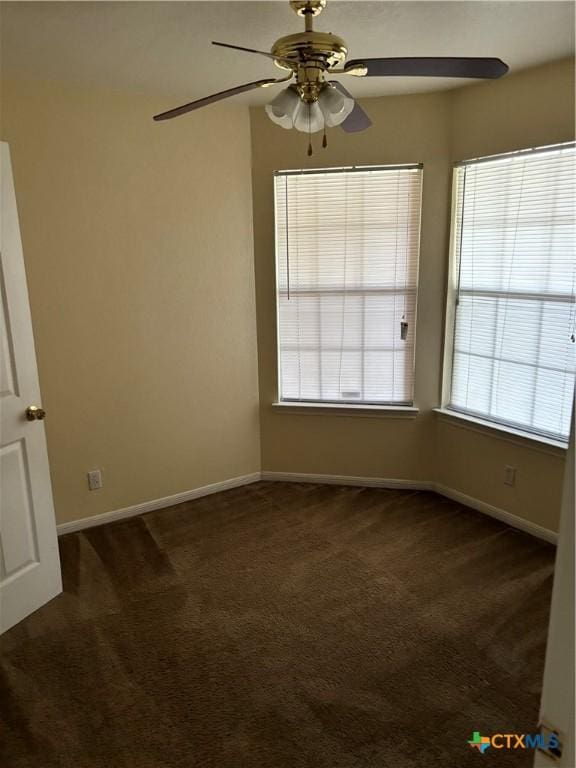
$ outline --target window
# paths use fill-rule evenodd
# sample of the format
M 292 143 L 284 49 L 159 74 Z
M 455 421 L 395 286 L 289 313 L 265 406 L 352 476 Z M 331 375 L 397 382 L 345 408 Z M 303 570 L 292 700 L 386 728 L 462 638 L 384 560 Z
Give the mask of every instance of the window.
M 519 152 L 467 162 L 456 166 L 452 231 L 452 289 L 448 298 L 454 321 L 449 408 L 538 435 L 564 441 L 568 439 L 575 377 L 575 289 L 576 267 L 575 242 L 575 146 L 571 144 Z
M 280 397 L 281 401 L 412 405 L 413 396 L 413 372 L 422 169 L 417 165 L 278 172 L 275 179 L 277 292 Z

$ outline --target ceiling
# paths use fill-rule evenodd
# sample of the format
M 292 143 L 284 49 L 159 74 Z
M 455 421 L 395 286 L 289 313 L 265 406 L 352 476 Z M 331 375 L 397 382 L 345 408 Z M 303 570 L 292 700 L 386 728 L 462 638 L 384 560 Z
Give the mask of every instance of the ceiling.
M 303 24 L 284 0 L 251 2 L 218 0 L 211 2 L 4 2 L 0 4 L 2 46 L 1 63 L 4 76 L 38 78 L 163 95 L 158 108 L 174 106 L 174 98 L 189 101 L 245 82 L 276 75 L 280 72 L 267 58 L 210 46 L 211 39 L 267 50 L 278 37 L 302 30 Z M 551 0 L 499 2 L 473 0 L 377 2 L 331 0 L 315 25 L 318 30 L 335 32 L 348 42 L 349 58 L 388 56 L 499 56 L 510 65 L 512 72 L 574 54 L 574 3 Z M 464 85 L 470 81 L 429 78 L 350 78 L 346 82 L 357 97 L 429 91 Z M 270 100 L 270 92 L 259 90 L 234 98 L 239 103 L 258 104 Z

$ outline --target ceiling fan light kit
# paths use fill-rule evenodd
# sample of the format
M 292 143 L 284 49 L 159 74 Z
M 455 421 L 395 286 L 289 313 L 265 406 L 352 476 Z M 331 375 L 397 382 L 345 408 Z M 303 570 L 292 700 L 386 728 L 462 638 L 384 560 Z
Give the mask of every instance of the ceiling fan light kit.
M 342 123 L 350 114 L 356 105 L 353 99 L 339 91 L 334 85 L 325 83 L 315 101 L 306 101 L 302 100 L 296 87 L 292 85 L 283 90 L 269 105 L 265 106 L 265 110 L 272 121 L 286 129 L 294 129 L 306 133 L 313 133 L 323 130 L 327 127 L 334 127 Z
M 289 0 L 289 4 L 296 14 L 304 19 L 305 31 L 285 36 L 276 41 L 269 52 L 218 42 L 213 45 L 263 56 L 270 59 L 287 74 L 283 78 L 261 80 L 235 87 L 189 103 L 154 116 L 154 120 L 167 120 L 249 90 L 295 81 L 279 93 L 265 109 L 270 119 L 284 129 L 294 129 L 309 134 L 324 131 L 323 147 L 326 145 L 325 129 L 339 126 L 348 133 L 362 131 L 371 126 L 370 118 L 341 83 L 327 78 L 334 76 L 371 77 L 392 76 L 412 76 L 492 79 L 500 77 L 508 71 L 508 66 L 498 58 L 444 57 L 408 57 L 356 59 L 346 62 L 348 51 L 345 41 L 336 34 L 314 31 L 313 20 L 325 8 L 327 0 Z M 310 140 L 308 154 L 313 154 Z

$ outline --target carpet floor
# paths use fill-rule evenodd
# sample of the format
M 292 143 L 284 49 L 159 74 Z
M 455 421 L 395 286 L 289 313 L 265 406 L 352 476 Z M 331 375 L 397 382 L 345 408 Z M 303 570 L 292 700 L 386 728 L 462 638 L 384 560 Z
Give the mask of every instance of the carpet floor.
M 536 731 L 553 570 L 554 548 L 434 493 L 262 482 L 60 538 L 64 593 L 0 638 L 0 765 L 7 768 L 467 768 L 488 761 L 491 766 L 531 767 L 533 750 L 501 751 L 482 756 L 467 744 L 474 730 L 489 734 Z

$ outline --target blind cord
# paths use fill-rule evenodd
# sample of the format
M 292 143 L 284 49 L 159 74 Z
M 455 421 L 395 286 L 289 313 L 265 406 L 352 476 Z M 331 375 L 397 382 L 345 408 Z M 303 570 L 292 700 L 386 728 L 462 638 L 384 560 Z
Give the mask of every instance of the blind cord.
M 288 204 L 288 178 L 289 177 L 285 176 L 285 218 L 286 240 L 286 261 L 287 283 L 287 300 L 290 301 L 290 270 L 289 247 L 289 227 Z
M 400 194 L 400 172 L 396 173 L 396 199 L 395 222 L 394 260 L 394 285 L 397 286 L 398 256 L 398 241 L 400 221 L 399 218 L 400 212 L 398 203 Z M 397 298 L 396 290 L 393 295 L 392 336 L 392 392 L 395 393 L 396 383 L 396 335 L 394 328 L 396 322 L 397 312 L 396 304 Z M 401 324 L 401 336 L 402 334 L 402 322 Z
M 572 276 L 571 294 L 573 300 L 570 307 L 569 328 L 572 332 L 570 336 L 570 340 L 573 344 L 575 342 L 576 304 L 576 296 L 575 292 L 576 284 L 576 260 L 573 265 Z M 572 408 L 572 398 L 566 398 L 566 393 L 564 387 L 560 417 L 560 423 L 563 423 L 567 407 Z M 565 376 L 568 372 L 569 344 L 565 350 L 564 367 Z
M 462 251 L 464 227 L 466 192 L 466 181 L 468 166 L 464 167 L 462 190 L 462 210 L 460 224 L 460 233 L 458 249 L 458 270 L 457 287 L 455 303 L 456 307 L 459 305 L 460 301 L 461 278 L 462 262 Z
M 402 341 L 406 341 L 408 336 L 408 330 L 409 326 L 406 319 L 407 297 L 408 263 L 409 233 L 411 206 L 410 187 L 407 188 L 406 211 L 406 224 L 405 237 L 404 260 L 404 284 L 403 307 L 403 312 L 400 327 L 400 337 Z
M 508 296 L 504 301 L 504 316 L 502 322 L 502 329 L 498 355 L 498 359 L 503 357 L 507 325 L 509 305 L 511 300 L 509 296 L 511 287 L 517 246 L 522 204 L 524 192 L 524 184 L 526 169 L 526 159 L 524 159 L 521 169 L 520 180 L 518 192 L 518 202 L 516 214 L 513 238 L 510 256 L 510 264 L 508 278 L 507 292 Z M 501 359 L 497 361 L 498 373 L 495 381 L 496 395 L 494 399 L 494 408 L 498 409 L 498 404 L 500 388 Z M 495 350 L 497 341 L 495 339 Z
M 342 393 L 342 373 L 343 351 L 345 332 L 346 301 L 347 299 L 347 268 L 348 246 L 348 176 L 345 176 L 344 213 L 344 247 L 343 276 L 344 280 L 343 284 L 344 290 L 341 323 L 341 334 L 338 373 L 338 389 Z
M 474 175 L 474 184 L 472 214 L 472 238 L 470 255 L 472 284 L 475 285 L 475 265 L 474 261 L 476 241 L 476 227 L 475 229 L 476 214 L 477 172 Z M 468 360 L 468 364 L 466 382 L 466 405 L 469 406 L 470 377 L 471 355 L 470 357 L 472 330 L 474 323 L 475 299 L 475 294 L 472 294 L 469 327 Z M 490 385 L 490 397 L 492 400 L 493 389 L 493 367 Z M 464 219 L 462 219 L 462 226 L 464 229 Z M 460 292 L 460 286 L 458 292 Z

